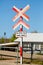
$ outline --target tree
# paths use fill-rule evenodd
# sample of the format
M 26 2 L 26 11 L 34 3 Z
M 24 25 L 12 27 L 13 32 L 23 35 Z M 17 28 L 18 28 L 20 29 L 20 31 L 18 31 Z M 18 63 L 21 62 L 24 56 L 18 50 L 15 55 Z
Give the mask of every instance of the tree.
M 12 41 L 13 43 L 16 38 L 15 34 L 14 33 L 10 39 L 11 43 Z
M 4 44 L 6 41 L 6 32 L 4 32 Z
M 36 30 L 32 32 L 30 33 L 38 33 Z
M 6 32 L 4 32 L 4 37 L 6 34 Z
M 2 37 L 1 39 L 1 43 L 4 43 L 4 38 Z

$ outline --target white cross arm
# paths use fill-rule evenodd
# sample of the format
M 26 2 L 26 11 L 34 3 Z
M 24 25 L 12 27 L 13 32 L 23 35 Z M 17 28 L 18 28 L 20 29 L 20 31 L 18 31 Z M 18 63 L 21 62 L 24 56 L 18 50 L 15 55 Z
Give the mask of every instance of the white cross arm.
M 14 6 L 13 9 L 13 10 L 17 12 L 17 14 L 13 19 L 14 22 L 16 20 L 21 16 L 28 21 L 29 19 L 29 18 L 25 13 L 29 8 L 31 6 L 27 5 L 23 10 L 20 10 Z
M 24 21 L 21 20 L 17 22 L 13 27 L 14 31 L 21 23 L 25 28 L 29 29 L 31 27 L 29 25 L 24 22 Z
M 31 7 L 28 5 L 20 12 L 24 13 Z
M 12 20 L 15 21 L 21 16 L 18 14 L 14 16 Z

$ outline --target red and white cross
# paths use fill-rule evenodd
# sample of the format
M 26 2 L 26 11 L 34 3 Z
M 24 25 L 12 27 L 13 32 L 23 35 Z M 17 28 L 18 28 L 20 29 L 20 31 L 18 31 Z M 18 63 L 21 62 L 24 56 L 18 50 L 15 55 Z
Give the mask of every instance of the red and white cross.
M 17 11 L 17 15 L 15 17 L 14 15 L 13 21 L 17 20 L 20 16 L 21 16 L 28 21 L 30 19 L 29 16 L 28 17 L 25 13 L 30 7 L 28 4 L 24 9 L 20 10 L 14 6 L 13 9 L 16 13 Z

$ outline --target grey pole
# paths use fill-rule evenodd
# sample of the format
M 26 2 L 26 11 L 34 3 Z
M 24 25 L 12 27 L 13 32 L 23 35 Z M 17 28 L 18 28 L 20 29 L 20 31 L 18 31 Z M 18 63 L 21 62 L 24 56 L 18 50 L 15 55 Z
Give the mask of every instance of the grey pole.
M 33 43 L 31 43 L 31 61 L 32 63 L 33 52 Z
M 6 37 L 6 32 L 4 32 L 4 43 L 6 43 L 6 38 L 5 35 Z M 5 48 L 4 49 L 5 51 Z
M 17 63 L 18 65 L 18 61 L 19 51 L 19 45 L 18 43 L 17 52 Z

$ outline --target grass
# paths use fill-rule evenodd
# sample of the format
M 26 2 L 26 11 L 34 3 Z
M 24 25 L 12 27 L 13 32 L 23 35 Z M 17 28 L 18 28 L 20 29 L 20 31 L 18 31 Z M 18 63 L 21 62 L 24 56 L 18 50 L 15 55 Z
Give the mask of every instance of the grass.
M 0 58 L 0 60 L 7 60 L 7 58 Z
M 42 61 L 38 59 L 33 59 L 31 63 L 30 59 L 23 59 L 23 64 L 34 64 L 43 65 L 43 61 Z M 0 60 L 10 60 L 10 58 L 0 58 Z M 18 63 L 20 63 L 20 59 L 19 58 Z
M 8 58 L 0 57 L 0 60 L 11 60 L 13 58 Z
M 42 64 L 43 62 L 43 61 L 36 59 L 34 59 L 34 61 L 33 59 L 31 63 L 36 64 Z
M 43 65 L 43 60 L 37 59 L 32 59 L 32 63 L 30 59 L 27 59 L 23 58 L 23 64 L 34 64 Z M 10 58 L 6 58 L 0 57 L 0 60 L 12 60 Z M 18 63 L 20 63 L 20 57 L 18 60 Z
M 43 55 L 43 53 L 36 53 L 39 55 Z
M 0 58 L 0 60 L 8 60 L 5 58 Z
M 43 65 L 43 61 L 42 61 L 38 59 L 34 59 L 33 58 L 32 63 L 30 59 L 23 59 L 23 64 L 34 64 Z M 18 63 L 20 63 L 20 59 L 19 58 Z

